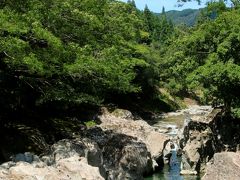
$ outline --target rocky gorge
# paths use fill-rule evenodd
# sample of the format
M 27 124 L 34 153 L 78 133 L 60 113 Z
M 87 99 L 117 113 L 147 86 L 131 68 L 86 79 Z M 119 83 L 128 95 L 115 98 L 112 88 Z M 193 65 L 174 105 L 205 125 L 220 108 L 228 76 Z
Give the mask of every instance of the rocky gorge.
M 231 160 L 231 156 L 238 156 L 239 146 L 240 142 L 239 127 L 240 123 L 238 119 L 235 119 L 231 117 L 224 116 L 221 108 L 213 109 L 209 115 L 205 117 L 196 117 L 192 119 L 184 129 L 183 137 L 180 141 L 180 147 L 183 149 L 182 164 L 183 173 L 187 172 L 190 173 L 203 173 L 211 171 L 213 167 L 216 169 L 221 169 L 221 167 L 215 162 L 219 161 L 224 164 Z M 216 176 L 212 179 L 225 179 L 228 177 L 233 180 L 234 175 L 229 171 L 224 171 L 223 176 Z M 210 176 L 204 176 L 204 179 L 211 179 Z M 228 157 L 228 153 L 232 155 Z
M 100 179 L 141 179 L 145 176 L 162 169 L 167 156 L 171 153 L 171 143 L 175 144 L 176 148 L 181 156 L 181 174 L 190 174 L 194 175 L 206 172 L 202 179 L 223 179 L 227 177 L 239 177 L 237 173 L 240 167 L 237 160 L 240 156 L 237 152 L 239 149 L 239 121 L 235 119 L 224 119 L 220 108 L 213 109 L 207 106 L 195 106 L 175 113 L 160 114 L 159 121 L 151 126 L 145 121 L 140 118 L 133 116 L 131 112 L 121 109 L 110 110 L 106 108 L 102 108 L 100 114 L 95 118 L 99 121 L 99 125 L 86 129 L 78 134 L 73 134 L 71 138 L 63 139 L 50 146 L 47 151 L 40 155 L 36 155 L 32 153 L 28 152 L 16 154 L 11 156 L 11 160 L 0 165 L 0 179 L 29 179 L 38 180 L 42 179 L 46 180 L 59 179 L 87 179 L 91 180 Z M 219 164 L 226 162 L 229 166 L 229 168 L 233 167 L 232 171 L 221 171 L 221 175 L 217 174 L 215 168 L 220 169 L 225 167 Z M 175 116 L 178 123 L 164 120 Z M 224 151 L 233 151 L 231 152 L 222 152 Z M 235 176 L 231 176 L 233 172 Z

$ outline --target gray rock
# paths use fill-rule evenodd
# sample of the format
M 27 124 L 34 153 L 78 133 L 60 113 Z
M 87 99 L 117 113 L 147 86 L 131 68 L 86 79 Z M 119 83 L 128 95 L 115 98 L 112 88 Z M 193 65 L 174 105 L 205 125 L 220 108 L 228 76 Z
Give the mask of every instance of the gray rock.
M 71 140 L 67 139 L 61 140 L 56 143 L 51 147 L 51 151 L 49 156 L 45 156 L 44 158 L 44 162 L 48 164 L 57 163 L 59 160 L 72 157 L 76 155 L 80 157 L 85 157 L 87 160 L 88 164 L 95 167 L 99 167 L 102 176 L 105 176 L 105 171 L 103 167 L 103 163 L 102 152 L 100 148 L 98 147 L 97 143 L 87 138 L 78 138 Z
M 88 180 L 97 179 L 121 180 L 124 179 L 143 179 L 143 175 L 151 172 L 153 164 L 151 156 L 145 144 L 137 140 L 136 138 L 122 134 L 111 132 L 113 131 L 103 131 L 101 128 L 98 127 L 87 130 L 83 137 L 74 139 L 63 139 L 52 145 L 48 153 L 39 158 L 39 157 L 31 153 L 18 154 L 13 157 L 14 161 L 6 163 L 0 166 L 0 179 L 31 179 L 38 180 L 42 179 L 46 180 L 63 179 L 90 179 Z
M 14 166 L 17 164 L 15 162 L 11 161 L 7 162 L 6 162 L 0 165 L 0 169 L 9 169 L 9 168 Z
M 38 156 L 34 155 L 35 154 L 28 152 L 24 152 L 26 153 L 21 153 L 17 154 L 14 156 L 12 156 L 13 163 L 14 162 L 21 162 L 19 161 L 31 163 L 34 161 L 35 161 L 39 162 L 40 160 Z
M 134 118 L 131 112 L 127 110 L 123 109 L 116 109 L 111 113 L 114 117 L 115 116 L 119 118 L 133 120 Z
M 146 122 L 142 120 L 131 120 L 124 118 L 122 118 L 123 116 L 118 117 L 113 113 L 108 112 L 107 109 L 104 109 L 104 113 L 100 116 L 99 117 L 101 124 L 98 126 L 107 131 L 108 130 L 113 131 L 120 134 L 124 134 L 128 136 L 130 136 L 136 139 L 137 141 L 145 143 L 148 151 L 150 152 L 151 156 L 152 159 L 157 162 L 163 162 L 159 160 L 162 159 L 164 146 L 167 141 L 169 140 L 169 136 L 166 135 L 155 130 L 155 128 L 151 126 Z M 158 163 L 159 167 L 162 163 Z
M 221 111 L 213 111 L 205 116 L 201 116 L 191 117 L 191 120 L 186 124 L 185 125 L 181 138 L 180 142 L 180 146 L 183 150 L 182 155 L 182 162 L 181 166 L 185 173 L 189 172 L 191 175 L 193 171 L 199 173 L 204 171 L 206 164 L 213 156 L 216 151 L 215 144 L 215 138 L 212 129 L 211 124 L 215 119 L 219 113 Z M 201 109 L 205 110 L 205 107 Z
M 186 125 L 184 129 L 182 138 L 180 141 L 181 148 L 183 149 L 182 166 L 183 170 L 196 171 L 199 173 L 205 172 L 206 164 L 208 163 L 215 153 L 225 151 L 237 151 L 239 147 L 240 143 L 240 136 L 239 132 L 240 128 L 239 127 L 240 121 L 231 117 L 223 116 L 221 108 L 217 108 L 212 110 L 206 117 L 192 117 L 190 122 Z
M 185 170 L 181 170 L 180 173 L 182 175 L 197 175 L 197 171 Z
M 208 163 L 205 174 L 202 178 L 202 180 L 228 180 L 226 179 L 233 180 L 239 180 L 240 178 L 240 153 L 228 152 L 223 152 L 221 153 L 216 153 L 213 158 L 213 163 Z
M 102 128 L 96 127 L 89 130 L 86 135 L 88 138 L 93 140 L 97 142 L 99 146 L 102 150 L 104 167 L 106 171 L 106 179 L 112 180 L 119 179 L 119 180 L 124 179 L 143 179 L 143 174 L 147 174 L 153 171 L 152 164 L 153 164 L 151 156 L 145 144 L 141 142 L 137 141 L 137 139 L 133 137 L 122 134 L 114 133 L 111 131 L 102 131 Z
M 87 160 L 85 158 L 79 159 L 79 157 L 77 156 L 72 156 L 72 157 L 59 160 L 57 163 L 55 167 L 51 166 L 37 167 L 35 167 L 31 164 L 25 162 L 19 161 L 16 165 L 12 167 L 7 171 L 2 171 L 0 168 L 0 179 L 6 180 L 8 179 L 21 180 L 19 179 L 30 180 L 57 180 L 61 179 L 70 180 L 78 180 L 82 179 L 91 180 L 101 180 L 105 179 L 101 176 L 97 167 L 94 167 L 87 164 Z

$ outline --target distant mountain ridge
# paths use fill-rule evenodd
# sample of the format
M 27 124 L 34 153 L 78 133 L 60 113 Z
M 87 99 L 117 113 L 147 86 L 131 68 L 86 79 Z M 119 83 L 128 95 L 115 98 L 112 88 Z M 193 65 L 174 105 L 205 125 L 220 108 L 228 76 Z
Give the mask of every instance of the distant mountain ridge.
M 196 23 L 198 15 L 200 14 L 201 9 L 184 9 L 186 10 L 179 11 L 175 10 L 167 11 L 166 14 L 167 18 L 171 20 L 175 25 L 184 24 L 188 26 L 192 26 Z M 158 14 L 158 15 L 162 15 L 160 14 L 162 13 Z

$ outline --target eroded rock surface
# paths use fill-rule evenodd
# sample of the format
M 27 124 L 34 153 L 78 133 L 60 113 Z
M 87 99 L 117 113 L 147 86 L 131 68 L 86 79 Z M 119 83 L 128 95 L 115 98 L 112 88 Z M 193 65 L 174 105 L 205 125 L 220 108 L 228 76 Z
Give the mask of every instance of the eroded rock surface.
M 97 127 L 88 130 L 82 137 L 71 139 L 64 139 L 59 141 L 51 146 L 49 152 L 43 156 L 39 157 L 31 153 L 18 154 L 12 157 L 12 161 L 5 163 L 0 166 L 0 179 L 11 179 L 50 180 L 58 179 L 77 180 L 84 179 L 88 180 L 103 179 L 115 180 L 128 179 L 143 179 L 143 175 L 152 172 L 152 161 L 151 156 L 145 144 L 136 140 L 136 138 L 122 134 L 115 133 L 111 131 L 103 131 L 101 128 Z
M 184 173 L 189 172 L 189 174 L 193 174 L 197 172 L 199 173 L 203 171 L 204 171 L 206 163 L 212 158 L 216 150 L 215 148 L 214 139 L 214 135 L 211 128 L 211 123 L 220 111 L 215 110 L 217 111 L 213 111 L 209 114 L 206 114 L 206 116 L 196 116 L 191 118 L 188 123 L 184 128 L 182 140 L 181 138 L 180 142 L 180 146 L 183 150 L 182 159 L 182 169 Z
M 208 116 L 204 117 L 193 117 L 184 129 L 183 136 L 181 140 L 181 148 L 183 148 L 182 165 L 182 169 L 191 172 L 197 171 L 198 173 L 205 172 L 206 165 L 214 155 L 216 153 L 226 151 L 237 151 L 240 146 L 240 137 L 239 133 L 240 127 L 240 121 L 231 117 L 223 115 L 221 109 L 217 108 L 212 111 Z
M 240 153 L 230 152 L 221 152 L 223 153 L 218 153 L 214 154 L 214 159 L 213 157 L 212 163 L 208 163 L 205 174 L 202 178 L 202 180 L 239 180 L 240 178 Z
M 88 138 L 96 142 L 102 151 L 103 157 L 103 163 L 106 170 L 107 178 L 108 179 L 142 179 L 144 174 L 148 174 L 148 173 L 152 172 L 152 160 L 151 155 L 146 146 L 143 142 L 137 141 L 137 138 L 130 136 L 124 134 L 114 133 L 110 130 L 104 131 L 99 127 L 94 127 L 96 128 L 89 129 L 86 135 Z
M 68 158 L 65 158 L 60 160 L 53 166 L 47 166 L 45 163 L 41 162 L 37 162 L 33 164 L 32 164 L 25 162 L 18 162 L 10 167 L 11 168 L 6 168 L 7 165 L 3 164 L 0 168 L 0 179 L 5 180 L 57 180 L 61 179 L 70 180 L 76 180 L 87 179 L 91 180 L 95 179 L 97 180 L 101 180 L 105 179 L 101 176 L 98 168 L 89 165 L 86 158 L 82 157 L 77 156 L 79 155 L 75 155 Z
M 121 117 L 126 117 L 126 115 L 116 116 L 114 112 L 112 113 L 108 112 L 107 109 L 104 109 L 101 116 L 99 116 L 100 121 L 102 122 L 99 127 L 100 127 L 104 130 L 111 130 L 120 134 L 124 134 L 133 137 L 138 141 L 145 143 L 149 152 L 151 153 L 151 157 L 156 161 L 159 163 L 160 159 L 162 159 L 163 151 L 165 145 L 169 139 L 167 135 L 157 132 L 155 128 L 151 126 L 146 122 L 142 120 L 134 120 L 130 118 L 126 119 Z M 124 111 L 128 118 L 130 113 L 126 113 L 126 111 Z M 118 110 L 118 114 L 122 114 L 124 113 L 119 113 L 120 110 Z

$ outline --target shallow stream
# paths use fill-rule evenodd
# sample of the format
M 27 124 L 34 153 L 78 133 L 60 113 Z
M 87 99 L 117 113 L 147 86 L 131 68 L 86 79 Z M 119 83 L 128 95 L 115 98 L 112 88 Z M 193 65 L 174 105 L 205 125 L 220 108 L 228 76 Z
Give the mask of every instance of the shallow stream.
M 150 176 L 144 178 L 144 180 L 200 180 L 200 178 L 199 176 L 187 175 L 183 175 L 185 176 L 180 175 L 180 163 L 181 159 L 179 157 L 179 163 L 172 166 L 165 165 L 162 171 L 156 173 Z
M 201 116 L 207 112 L 205 111 L 209 111 L 210 107 L 204 106 L 196 106 L 196 109 L 195 107 L 184 111 L 188 113 L 184 113 L 183 111 L 177 112 L 169 113 L 155 120 L 156 123 L 152 125 L 159 131 L 170 136 L 173 140 L 176 139 L 177 136 L 182 133 L 183 127 L 192 116 Z M 180 175 L 181 167 L 181 158 L 176 156 L 171 157 L 173 158 L 172 160 L 174 163 L 165 164 L 163 170 L 156 173 L 148 177 L 143 178 L 146 180 L 201 180 L 200 176 L 188 175 L 183 175 L 185 176 Z

